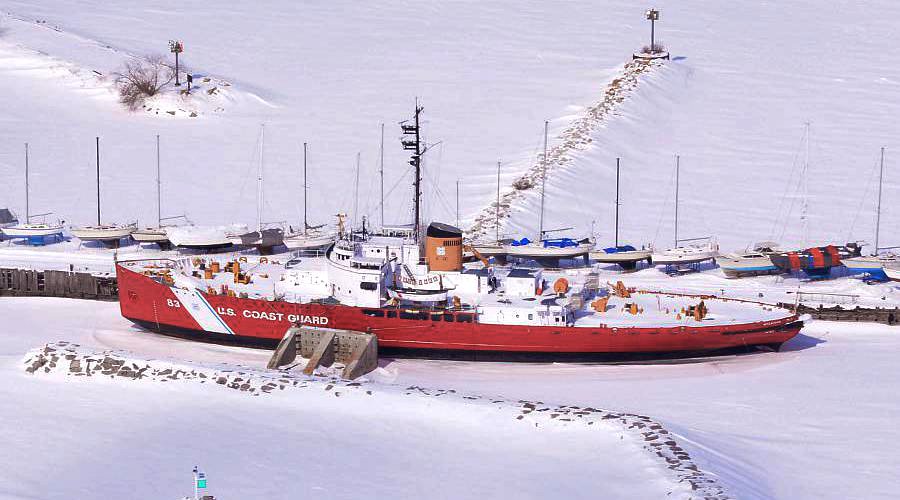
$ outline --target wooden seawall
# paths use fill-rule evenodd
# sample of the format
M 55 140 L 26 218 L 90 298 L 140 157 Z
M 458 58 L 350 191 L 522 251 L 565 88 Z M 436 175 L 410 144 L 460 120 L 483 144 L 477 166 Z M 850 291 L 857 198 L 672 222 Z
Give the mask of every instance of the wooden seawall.
M 866 308 L 857 306 L 853 308 L 845 308 L 839 305 L 831 307 L 825 307 L 821 305 L 817 307 L 812 307 L 801 304 L 797 308 L 798 314 L 810 314 L 813 318 L 828 321 L 857 322 L 875 322 L 890 325 L 896 325 L 900 324 L 900 308 Z M 794 304 L 778 304 L 782 307 L 790 309 L 794 308 Z
M 0 296 L 36 296 L 57 297 L 112 301 L 118 301 L 118 288 L 115 276 L 96 276 L 88 273 L 50 270 L 44 271 L 4 268 L 0 268 Z

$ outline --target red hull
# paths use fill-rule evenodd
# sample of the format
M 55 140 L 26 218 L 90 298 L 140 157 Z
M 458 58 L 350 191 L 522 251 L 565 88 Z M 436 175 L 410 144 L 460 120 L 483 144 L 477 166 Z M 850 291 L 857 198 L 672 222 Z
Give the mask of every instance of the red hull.
M 121 313 L 124 317 L 162 332 L 217 332 L 249 339 L 278 341 L 293 322 L 332 328 L 371 332 L 377 335 L 380 346 L 399 348 L 482 351 L 564 353 L 636 353 L 716 350 L 753 345 L 780 345 L 799 333 L 802 323 L 795 315 L 776 320 L 725 326 L 637 328 L 502 325 L 477 323 L 472 313 L 459 312 L 449 321 L 449 314 L 426 313 L 406 314 L 396 309 L 366 309 L 335 304 L 297 303 L 248 299 L 199 293 L 203 300 L 190 306 L 182 303 L 170 287 L 142 274 L 117 266 Z M 215 328 L 209 328 L 209 321 L 216 321 Z

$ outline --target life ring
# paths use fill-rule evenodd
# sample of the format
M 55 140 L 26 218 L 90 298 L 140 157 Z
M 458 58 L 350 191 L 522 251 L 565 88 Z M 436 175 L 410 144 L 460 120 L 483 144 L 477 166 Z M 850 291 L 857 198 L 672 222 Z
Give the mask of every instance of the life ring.
M 259 260 L 259 264 L 268 263 L 268 258 L 266 257 L 261 257 Z
M 239 257 L 238 261 L 242 263 L 247 263 L 247 258 L 244 256 L 240 256 L 242 257 Z

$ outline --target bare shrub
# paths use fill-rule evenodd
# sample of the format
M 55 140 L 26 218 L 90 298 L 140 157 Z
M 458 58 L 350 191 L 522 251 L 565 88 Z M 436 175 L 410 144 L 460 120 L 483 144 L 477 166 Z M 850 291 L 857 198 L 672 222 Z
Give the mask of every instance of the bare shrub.
M 126 62 L 122 71 L 115 73 L 117 87 L 119 92 L 120 102 L 130 110 L 134 111 L 142 107 L 147 99 L 156 95 L 174 79 L 174 71 L 161 56 L 157 56 L 144 59 L 135 59 Z
M 651 46 L 644 46 L 641 50 L 642 53 L 647 54 L 655 54 L 665 52 L 666 48 L 662 42 L 656 42 Z

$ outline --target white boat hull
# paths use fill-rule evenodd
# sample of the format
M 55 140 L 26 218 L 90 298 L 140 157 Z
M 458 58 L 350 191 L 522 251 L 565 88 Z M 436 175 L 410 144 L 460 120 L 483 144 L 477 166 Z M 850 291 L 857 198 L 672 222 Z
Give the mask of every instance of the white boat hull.
M 708 244 L 710 245 L 698 246 L 679 247 L 651 255 L 651 260 L 654 265 L 663 265 L 667 266 L 674 265 L 684 265 L 695 264 L 714 259 L 719 255 L 718 249 L 715 244 Z
M 335 235 L 321 235 L 299 234 L 285 236 L 283 242 L 288 249 L 295 250 L 309 250 L 323 248 L 329 245 L 335 241 Z
M 895 265 L 889 265 L 884 267 L 884 270 L 886 277 L 892 281 L 900 282 L 900 265 L 893 264 Z
M 63 225 L 33 224 L 23 224 L 2 228 L 3 235 L 9 238 L 18 238 L 41 237 L 49 236 L 63 233 Z
M 131 233 L 131 236 L 135 241 L 143 243 L 159 243 L 168 241 L 168 238 L 164 229 L 158 228 L 146 228 L 144 229 L 139 229 Z
M 446 290 L 424 291 L 424 290 L 409 291 L 397 290 L 388 288 L 387 292 L 390 297 L 394 299 L 415 302 L 443 302 L 447 301 L 448 291 Z
M 649 259 L 653 251 L 649 250 L 622 251 L 622 252 L 608 253 L 599 249 L 598 251 L 591 251 L 589 255 L 590 259 L 602 263 L 630 263 Z
M 71 229 L 72 235 L 83 241 L 113 241 L 128 237 L 135 231 L 136 225 L 129 225 L 127 226 L 90 226 Z
M 769 257 L 765 256 L 753 257 L 744 257 L 740 255 L 729 254 L 729 255 L 719 256 L 715 258 L 716 263 L 722 270 L 726 277 L 733 278 L 747 276 L 769 274 L 780 272 L 777 266 L 774 265 Z
M 524 257 L 538 259 L 551 259 L 572 258 L 587 255 L 590 251 L 590 245 L 582 244 L 572 247 L 547 247 L 537 244 L 530 244 L 517 246 L 509 245 L 503 247 L 504 253 L 511 257 Z

